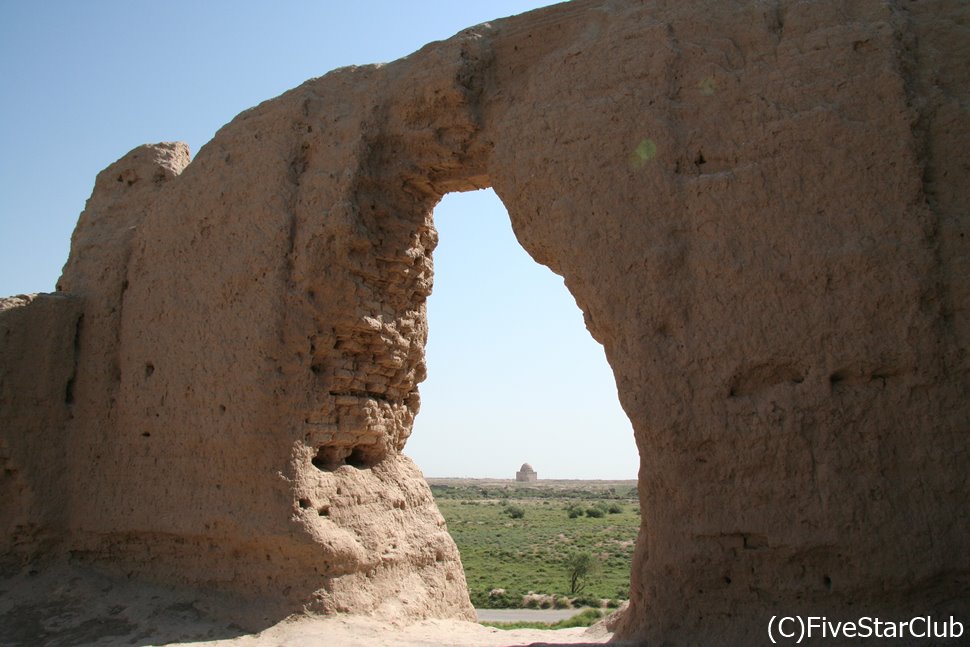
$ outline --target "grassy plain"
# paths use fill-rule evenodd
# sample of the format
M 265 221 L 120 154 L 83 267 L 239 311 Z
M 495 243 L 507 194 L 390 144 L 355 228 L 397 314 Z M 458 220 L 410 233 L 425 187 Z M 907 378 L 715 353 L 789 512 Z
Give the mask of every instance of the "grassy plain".
M 635 481 L 540 481 L 531 485 L 501 480 L 428 479 L 438 505 L 460 552 L 473 604 L 478 607 L 506 607 L 546 605 L 550 601 L 524 597 L 531 593 L 555 596 L 561 606 L 568 597 L 578 605 L 597 604 L 600 599 L 618 601 L 628 599 L 630 564 L 640 520 Z M 571 554 L 584 552 L 593 555 L 598 566 L 577 594 L 571 594 L 567 560 Z M 520 518 L 514 509 L 523 512 Z

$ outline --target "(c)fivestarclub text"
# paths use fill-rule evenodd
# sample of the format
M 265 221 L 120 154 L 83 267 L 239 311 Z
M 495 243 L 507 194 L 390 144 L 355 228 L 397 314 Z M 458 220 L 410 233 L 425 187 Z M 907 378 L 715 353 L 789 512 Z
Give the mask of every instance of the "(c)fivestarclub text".
M 776 615 L 771 617 L 768 624 L 768 635 L 772 644 L 800 644 L 806 639 L 865 638 L 907 639 L 920 638 L 958 638 L 964 636 L 964 625 L 952 616 L 938 620 L 928 616 L 917 616 L 901 621 L 889 621 L 874 617 L 865 616 L 849 621 L 841 621 L 831 620 L 824 616 L 780 616 Z

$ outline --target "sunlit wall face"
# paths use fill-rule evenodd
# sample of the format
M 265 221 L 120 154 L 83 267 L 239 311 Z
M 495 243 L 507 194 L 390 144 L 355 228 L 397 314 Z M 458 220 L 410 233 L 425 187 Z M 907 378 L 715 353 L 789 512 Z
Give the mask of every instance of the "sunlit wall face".
M 585 329 L 582 314 L 560 277 L 533 261 L 514 238 L 507 212 L 493 190 L 447 195 L 433 212 L 440 242 L 434 253 L 434 289 L 428 303 L 429 335 L 427 350 L 428 378 L 420 387 L 422 406 L 404 453 L 412 457 L 428 477 L 484 477 L 512 479 L 524 461 L 534 465 L 541 478 L 636 479 L 639 462 L 631 425 L 618 402 L 614 378 L 602 348 Z

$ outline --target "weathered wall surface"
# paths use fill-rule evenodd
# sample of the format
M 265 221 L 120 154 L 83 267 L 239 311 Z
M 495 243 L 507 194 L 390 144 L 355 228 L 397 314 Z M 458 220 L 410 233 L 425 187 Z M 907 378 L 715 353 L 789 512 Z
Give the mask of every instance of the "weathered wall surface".
M 968 488 L 968 241 L 968 8 L 962 3 L 831 2 L 667 3 L 575 2 L 474 28 L 390 65 L 339 70 L 245 112 L 220 131 L 191 164 L 177 144 L 136 150 L 102 174 L 77 231 L 60 288 L 84 302 L 74 403 L 63 433 L 69 496 L 55 522 L 73 556 L 147 576 L 273 599 L 281 611 L 298 607 L 400 616 L 469 614 L 459 557 L 419 473 L 401 452 L 418 409 L 435 234 L 430 211 L 444 193 L 492 185 L 508 208 L 516 234 L 534 258 L 564 276 L 595 338 L 604 344 L 639 447 L 643 523 L 634 564 L 631 608 L 618 632 L 665 644 L 742 644 L 761 641 L 772 613 L 902 615 L 969 611 Z
M 920 8 L 873 3 L 712 4 L 701 11 L 684 3 L 659 4 L 650 11 L 588 12 L 582 20 L 533 31 L 530 48 L 496 46 L 498 84 L 511 100 L 496 102 L 497 138 L 491 177 L 527 250 L 565 276 L 594 336 L 605 344 L 623 404 L 634 424 L 642 461 L 640 485 L 644 522 L 633 579 L 633 610 L 620 630 L 660 640 L 723 635 L 724 645 L 761 641 L 768 617 L 796 608 L 842 616 L 852 609 L 901 617 L 921 607 L 966 613 L 968 514 L 959 510 L 967 495 L 967 365 L 965 332 L 967 163 L 967 66 L 927 63 L 950 49 L 967 53 L 966 6 Z
M 65 506 L 57 505 L 57 499 L 71 487 L 63 472 L 66 462 L 64 430 L 75 395 L 79 335 L 81 328 L 81 304 L 79 299 L 61 294 L 0 297 L 0 494 L 0 569 L 18 568 L 51 550 L 60 538 L 59 531 L 63 529 Z
M 926 173 L 934 166 L 961 179 L 945 191 L 965 191 L 967 165 L 927 154 L 939 139 L 967 142 L 966 104 L 951 94 L 965 91 L 967 70 L 918 96 L 917 74 L 928 75 L 925 48 L 966 50 L 965 14 L 948 20 L 877 3 L 711 6 L 705 12 L 673 2 L 669 8 L 577 24 L 574 30 L 601 30 L 585 44 L 573 33 L 562 37 L 565 44 L 526 71 L 511 67 L 504 91 L 544 98 L 539 106 L 511 100 L 496 121 L 512 132 L 496 145 L 493 180 L 527 249 L 562 273 L 586 313 L 591 332 L 604 343 L 640 445 L 644 524 L 634 576 L 634 607 L 623 630 L 658 638 L 705 635 L 703 627 L 751 624 L 745 640 L 755 640 L 769 615 L 796 607 L 838 615 L 851 608 L 906 615 L 917 607 L 966 609 L 966 547 L 967 515 L 957 511 L 967 492 L 967 362 L 954 293 L 966 290 L 966 197 L 943 206 L 927 196 Z M 944 102 L 948 124 L 933 131 L 930 100 Z M 585 64 L 588 74 L 548 73 Z M 926 21 L 934 24 L 934 37 L 919 38 Z M 646 51 L 632 49 L 629 42 L 652 43 Z

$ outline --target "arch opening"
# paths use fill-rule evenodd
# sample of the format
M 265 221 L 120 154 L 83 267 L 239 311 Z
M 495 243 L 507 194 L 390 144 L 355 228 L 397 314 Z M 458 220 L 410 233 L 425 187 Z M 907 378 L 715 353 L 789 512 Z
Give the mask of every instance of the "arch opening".
M 439 241 L 434 253 L 434 289 L 428 300 L 427 378 L 421 385 L 421 409 L 404 452 L 424 471 L 461 553 L 473 604 L 496 602 L 493 591 L 508 591 L 502 599 L 508 606 L 543 604 L 570 593 L 564 561 L 577 550 L 571 539 L 578 533 L 587 540 L 594 524 L 625 525 L 626 537 L 591 547 L 607 572 L 621 571 L 626 583 L 600 592 L 602 599 L 626 599 L 639 516 L 636 486 L 639 458 L 631 424 L 619 404 L 614 377 L 603 349 L 586 330 L 582 313 L 560 277 L 534 261 L 516 239 L 505 207 L 491 189 L 447 194 L 433 211 Z M 460 503 L 461 514 L 472 511 L 496 520 L 497 568 L 485 568 L 472 536 L 456 531 L 456 524 L 471 528 L 470 520 L 454 513 Z M 441 501 L 442 488 L 453 479 L 461 479 L 484 500 Z M 518 548 L 524 532 L 533 534 L 534 543 L 550 543 L 550 550 L 525 557 Z M 525 572 L 529 583 L 508 580 L 514 571 Z M 516 481 L 525 464 L 535 471 L 528 479 Z M 526 598 L 529 591 L 550 596 L 546 598 Z M 484 487 L 471 486 L 481 479 L 491 479 Z
M 447 194 L 433 211 L 439 241 L 434 253 L 434 289 L 428 300 L 427 378 L 420 384 L 421 408 L 405 450 L 429 476 L 475 476 L 512 479 L 522 463 L 532 463 L 542 478 L 579 479 L 635 479 L 639 463 L 631 423 L 619 405 L 614 377 L 601 346 L 586 330 L 582 314 L 561 278 L 533 260 L 515 238 L 505 207 L 492 189 Z M 444 456 L 437 448 L 455 440 L 451 430 L 462 430 L 462 445 L 472 448 L 466 456 Z M 581 449 L 596 445 L 595 453 Z

